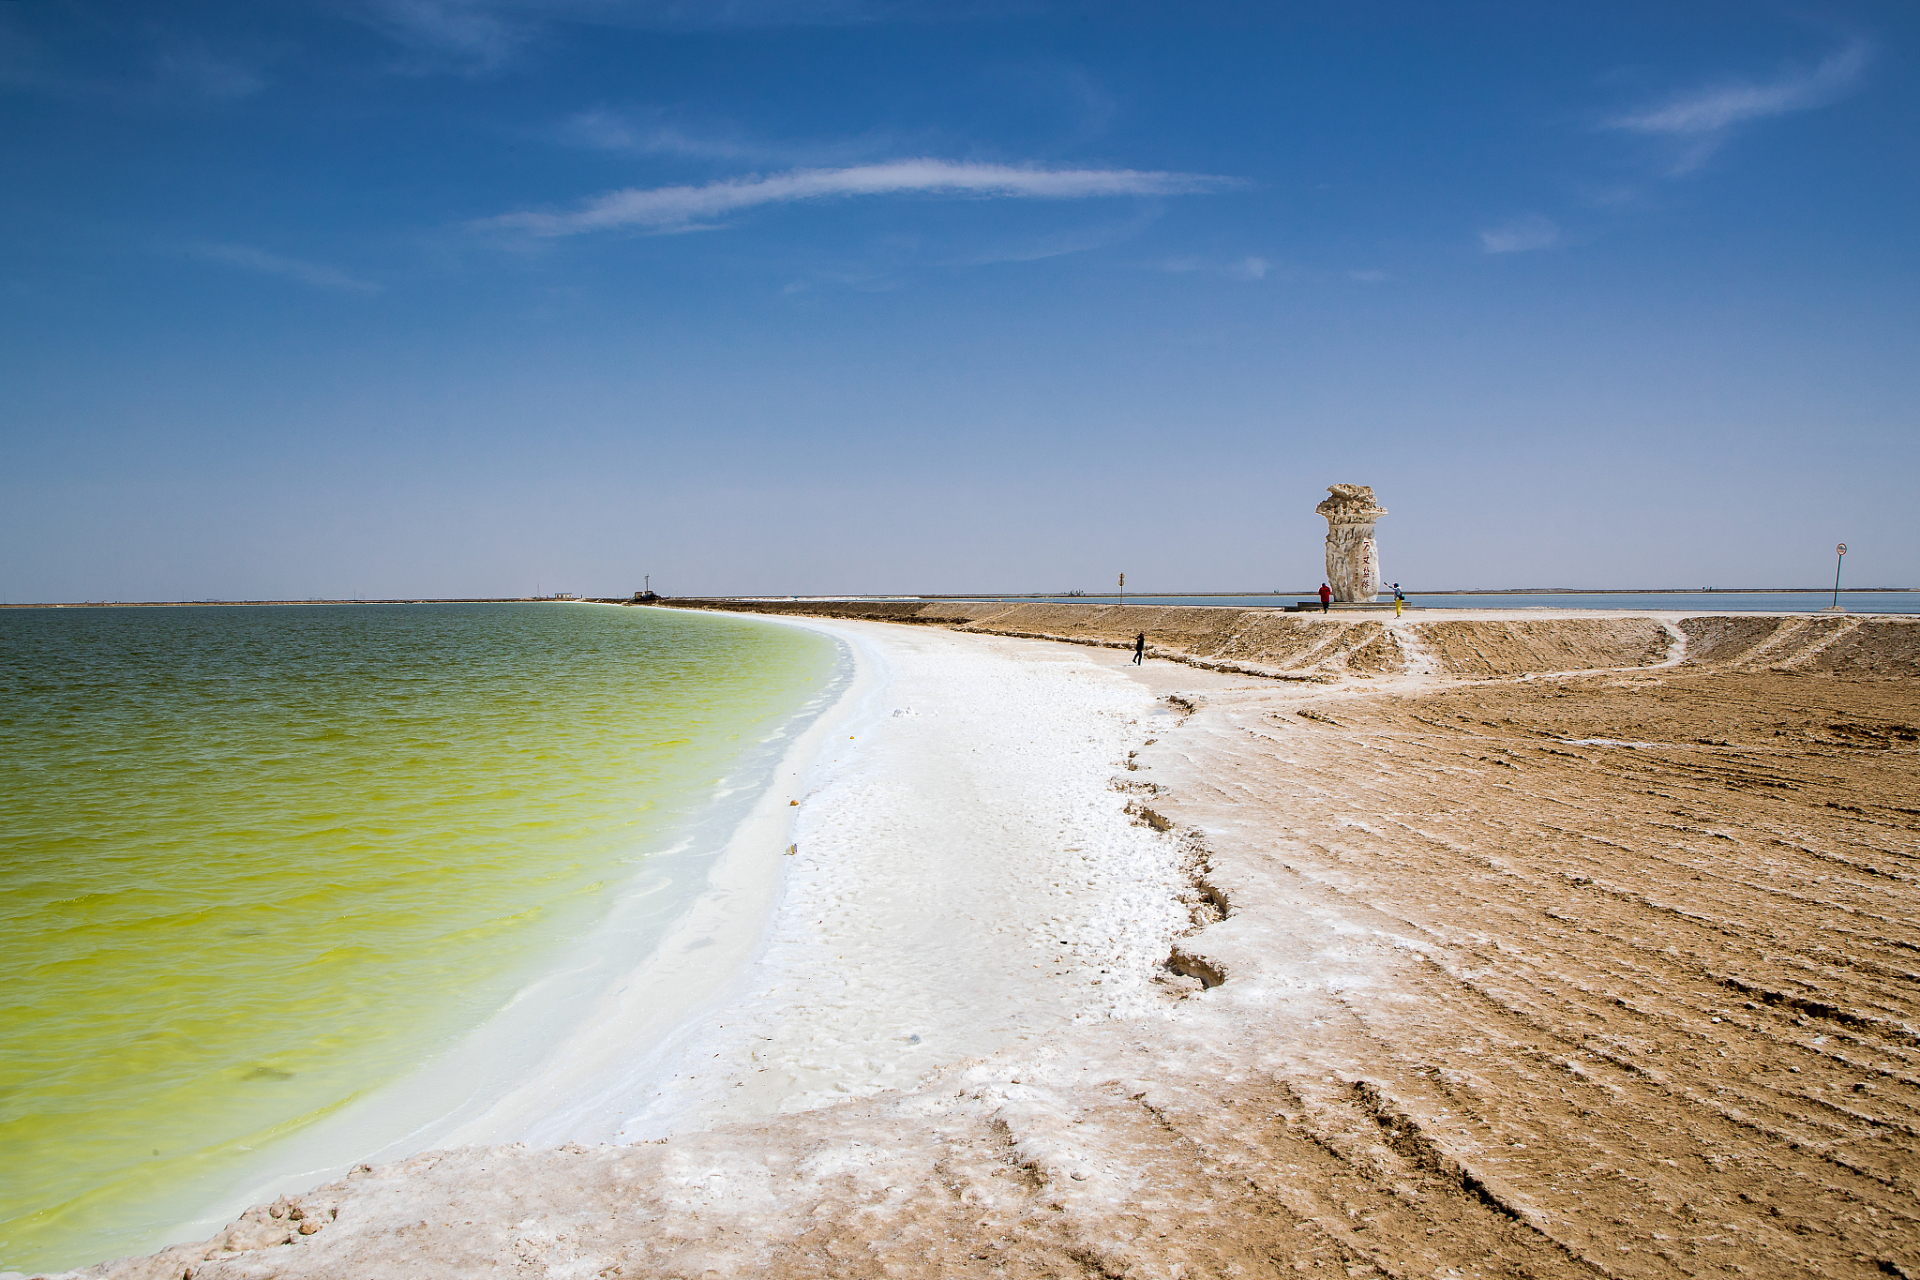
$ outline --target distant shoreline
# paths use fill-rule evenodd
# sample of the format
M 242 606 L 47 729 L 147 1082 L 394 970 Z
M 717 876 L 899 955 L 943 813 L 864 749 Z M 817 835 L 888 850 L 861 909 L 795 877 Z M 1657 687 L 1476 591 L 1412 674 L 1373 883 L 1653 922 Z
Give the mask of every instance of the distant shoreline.
M 303 599 L 43 602 L 0 603 L 0 609 L 226 607 L 487 603 L 632 604 L 632 597 L 579 597 L 568 599 L 549 597 L 465 597 L 447 598 L 401 597 L 376 599 Z M 1831 586 L 1790 588 L 1642 588 L 1620 589 L 1546 588 L 1418 590 L 1417 596 L 1463 597 L 1550 595 L 1614 596 L 1673 595 L 1695 596 L 1800 594 L 1829 596 L 1835 590 Z M 1098 602 L 1123 598 L 1114 593 L 1009 593 L 979 592 L 958 594 L 911 594 L 893 593 L 809 595 L 768 594 L 686 597 L 703 601 L 729 600 L 746 601 L 781 600 L 822 601 L 904 600 L 945 601 L 1001 600 Z M 1200 599 L 1309 598 L 1317 591 L 1317 586 L 1296 592 L 1246 591 L 1129 593 L 1128 599 Z M 1907 594 L 1920 592 L 1920 587 L 1841 587 L 1840 595 Z M 676 598 L 660 596 L 657 603 L 669 603 Z
M 549 597 L 520 597 L 516 598 L 436 598 L 204 600 L 174 601 L 109 601 L 0 603 L 0 609 L 226 607 L 325 605 L 374 605 L 464 603 L 628 603 L 623 599 L 580 599 L 560 600 Z

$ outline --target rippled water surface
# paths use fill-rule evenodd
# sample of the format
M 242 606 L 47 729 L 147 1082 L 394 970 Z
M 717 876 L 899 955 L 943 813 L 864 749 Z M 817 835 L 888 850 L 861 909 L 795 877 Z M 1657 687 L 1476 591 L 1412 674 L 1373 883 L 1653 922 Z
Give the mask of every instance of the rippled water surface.
M 540 961 L 603 912 L 610 890 L 707 800 L 727 767 L 817 693 L 834 668 L 832 643 L 815 634 L 738 619 L 590 606 L 532 605 L 0 610 L 0 1270 L 62 1268 L 151 1247 L 224 1177 L 286 1135 L 406 1071 L 489 1016 Z

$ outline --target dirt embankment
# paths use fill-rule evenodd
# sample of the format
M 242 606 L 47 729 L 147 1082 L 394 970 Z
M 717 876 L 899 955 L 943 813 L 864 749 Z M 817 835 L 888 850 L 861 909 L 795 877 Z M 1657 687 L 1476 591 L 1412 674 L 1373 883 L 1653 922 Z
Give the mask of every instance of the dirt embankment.
M 673 600 L 673 607 L 897 622 L 1129 649 L 1144 631 L 1151 655 L 1217 671 L 1317 682 L 1406 674 L 1488 677 L 1678 665 L 1744 670 L 1790 670 L 1887 677 L 1920 677 L 1920 616 L 1622 615 L 1448 618 L 1417 612 L 1404 617 L 1292 614 L 1277 610 L 1195 607 L 924 601 L 785 601 Z
M 1292 900 L 1344 923 L 1331 945 L 1364 951 L 1368 926 L 1407 958 L 1346 991 L 1324 1041 L 1288 1072 L 1286 1086 L 1326 1100 L 1307 1134 L 1373 1131 L 1380 1182 L 1456 1168 L 1460 1184 L 1591 1274 L 1920 1275 L 1920 696 L 1915 682 L 1798 677 L 1769 671 L 1682 671 L 1460 686 L 1419 696 L 1321 697 L 1244 692 L 1203 704 L 1181 747 L 1194 767 L 1168 765 L 1164 813 L 1220 833 L 1217 882 L 1242 911 L 1190 942 L 1234 984 L 1273 981 L 1287 971 L 1288 939 L 1271 907 Z M 1449 1198 L 1420 1191 L 1368 1231 L 1395 1273 L 1431 1275 L 1421 1251 Z M 1780 633 L 1755 631 L 1742 654 Z

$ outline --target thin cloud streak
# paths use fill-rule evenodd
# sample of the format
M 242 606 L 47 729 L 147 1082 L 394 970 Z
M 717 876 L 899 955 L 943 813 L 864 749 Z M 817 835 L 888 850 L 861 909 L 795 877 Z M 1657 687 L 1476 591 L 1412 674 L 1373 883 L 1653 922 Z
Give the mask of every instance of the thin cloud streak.
M 1747 121 L 1827 105 L 1844 95 L 1865 68 L 1870 51 L 1865 41 L 1855 41 L 1825 58 L 1812 72 L 1788 76 L 1765 85 L 1730 84 L 1679 97 L 1664 106 L 1611 120 L 1610 127 L 1641 132 L 1688 135 L 1714 132 Z
M 948 0 L 353 0 L 352 12 L 393 39 L 431 57 L 437 67 L 481 75 L 504 70 L 519 60 L 523 50 L 556 27 L 571 24 L 648 30 L 715 30 L 818 26 L 851 26 L 893 21 L 949 21 L 1021 11 L 1027 0 L 976 0 L 958 4 Z
M 579 112 L 567 120 L 559 133 L 563 141 L 576 146 L 602 151 L 676 155 L 696 158 L 741 161 L 766 160 L 771 153 L 769 149 L 736 138 L 710 133 L 699 133 L 671 123 L 642 123 L 622 114 L 605 110 Z
M 916 145 L 892 131 L 877 131 L 832 143 L 758 139 L 742 128 L 726 124 L 690 124 L 665 111 L 648 108 L 622 110 L 599 108 L 573 114 L 554 134 L 565 145 L 601 151 L 675 156 L 771 167 L 843 167 L 890 152 L 897 154 Z
M 1249 282 L 1261 281 L 1276 270 L 1276 264 L 1264 257 L 1249 255 L 1226 263 L 1188 255 L 1168 258 L 1145 264 L 1155 270 L 1173 275 L 1190 274 L 1218 275 Z M 1291 278 L 1291 270 L 1285 270 L 1282 278 Z
M 1552 220 L 1540 215 L 1529 215 L 1514 219 L 1497 227 L 1482 230 L 1479 234 L 1484 252 L 1491 254 L 1500 254 L 1540 250 L 1553 246 L 1560 239 L 1560 227 Z
M 495 6 L 464 0 L 375 0 L 368 10 L 372 23 L 398 42 L 446 60 L 469 72 L 483 73 L 497 70 L 508 64 L 533 37 L 535 29 L 523 22 L 516 22 L 495 12 Z
M 226 244 L 201 245 L 197 250 L 199 256 L 230 266 L 329 290 L 369 293 L 381 292 L 382 286 L 355 278 L 333 267 L 285 257 L 247 246 Z
M 1830 105 L 1855 87 L 1870 59 L 1872 48 L 1863 40 L 1855 39 L 1826 57 L 1814 69 L 1786 75 L 1768 83 L 1730 82 L 1675 97 L 1665 104 L 1611 119 L 1604 123 L 1611 129 L 1676 139 L 1688 144 L 1672 172 L 1679 174 L 1697 167 L 1717 149 L 1732 128 L 1750 122 Z
M 967 197 L 1059 200 L 1205 193 L 1240 184 L 1235 179 L 1214 176 L 1156 171 L 1040 168 L 916 159 L 832 169 L 814 169 L 698 185 L 615 191 L 599 197 L 572 213 L 521 212 L 488 219 L 478 225 L 553 237 L 630 227 L 662 232 L 698 229 L 723 216 L 755 207 L 834 198 L 915 193 Z

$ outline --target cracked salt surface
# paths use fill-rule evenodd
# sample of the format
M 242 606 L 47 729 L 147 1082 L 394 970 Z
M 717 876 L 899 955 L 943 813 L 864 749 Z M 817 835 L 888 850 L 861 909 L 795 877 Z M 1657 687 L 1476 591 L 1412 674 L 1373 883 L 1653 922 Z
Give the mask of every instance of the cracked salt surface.
M 783 892 L 759 954 L 727 993 L 684 1027 L 676 1043 L 629 1092 L 632 1108 L 615 1141 L 641 1141 L 755 1115 L 803 1110 L 891 1088 L 907 1088 L 932 1069 L 1045 1037 L 1076 1022 L 1163 1016 L 1169 1002 L 1153 980 L 1190 917 L 1179 896 L 1187 886 L 1176 841 L 1134 822 L 1110 779 L 1142 741 L 1157 702 L 1148 688 L 1070 648 L 1013 638 L 990 642 L 872 624 L 808 622 L 847 640 L 873 677 L 805 779 L 792 833 L 799 854 L 785 861 Z

